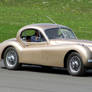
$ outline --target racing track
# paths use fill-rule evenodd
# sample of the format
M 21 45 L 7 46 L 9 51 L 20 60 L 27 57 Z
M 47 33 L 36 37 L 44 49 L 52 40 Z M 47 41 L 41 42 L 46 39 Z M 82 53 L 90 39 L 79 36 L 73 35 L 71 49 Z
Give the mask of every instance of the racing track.
M 1 67 L 2 64 L 0 62 L 0 92 L 92 92 L 92 71 L 87 72 L 87 74 L 85 76 L 81 77 L 73 77 L 69 75 L 68 74 L 65 70 L 55 69 L 51 69 L 51 70 L 38 67 L 28 66 L 23 66 L 20 70 L 16 71 L 7 70 Z

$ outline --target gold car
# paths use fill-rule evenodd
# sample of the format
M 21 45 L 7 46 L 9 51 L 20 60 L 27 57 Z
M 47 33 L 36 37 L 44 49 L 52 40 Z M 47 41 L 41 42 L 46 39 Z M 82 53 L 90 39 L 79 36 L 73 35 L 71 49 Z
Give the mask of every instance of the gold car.
M 11 70 L 16 69 L 21 65 L 19 64 L 30 64 L 46 66 L 61 67 L 66 68 L 71 75 L 80 75 L 84 74 L 85 69 L 90 68 L 92 67 L 92 43 L 91 41 L 79 40 L 77 38 L 70 28 L 57 24 L 41 23 L 43 24 L 34 24 L 25 26 L 18 31 L 16 38 L 10 39 L 5 41 L 0 44 L 0 60 L 3 60 L 4 63 L 6 68 Z

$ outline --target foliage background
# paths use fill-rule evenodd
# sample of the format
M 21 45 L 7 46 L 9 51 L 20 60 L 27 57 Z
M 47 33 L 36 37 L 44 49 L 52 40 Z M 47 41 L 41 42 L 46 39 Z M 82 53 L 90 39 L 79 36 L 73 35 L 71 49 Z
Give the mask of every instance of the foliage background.
M 2 41 L 16 36 L 17 31 L 23 26 L 29 24 L 38 23 L 42 23 L 51 22 L 45 17 L 47 16 L 51 17 L 56 23 L 68 26 L 68 27 L 72 28 L 72 29 L 76 34 L 79 39 L 85 39 L 92 40 L 92 0 L 0 0 L 0 41 Z

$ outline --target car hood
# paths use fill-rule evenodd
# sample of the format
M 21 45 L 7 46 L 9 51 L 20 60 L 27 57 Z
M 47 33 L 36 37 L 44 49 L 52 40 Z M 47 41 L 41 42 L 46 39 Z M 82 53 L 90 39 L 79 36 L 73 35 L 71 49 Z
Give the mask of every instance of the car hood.
M 53 45 L 63 45 L 64 44 L 69 45 L 73 44 L 71 45 L 75 44 L 84 45 L 88 47 L 88 48 L 92 50 L 92 41 L 84 40 L 72 39 L 68 40 L 70 39 L 62 39 L 60 40 L 52 40 L 49 42 Z

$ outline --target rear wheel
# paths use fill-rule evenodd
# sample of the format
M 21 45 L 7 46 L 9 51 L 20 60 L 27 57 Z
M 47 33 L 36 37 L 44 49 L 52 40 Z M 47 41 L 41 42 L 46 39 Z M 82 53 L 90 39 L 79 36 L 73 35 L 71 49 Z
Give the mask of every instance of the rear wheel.
M 74 52 L 73 52 L 69 55 L 67 63 L 67 69 L 69 73 L 70 74 L 76 76 L 85 74 L 84 73 L 84 68 L 82 60 L 79 54 L 80 53 Z
M 4 63 L 6 68 L 11 70 L 18 69 L 18 68 L 20 64 L 19 65 L 19 60 L 18 55 L 15 49 L 16 48 L 10 47 L 8 48 L 7 48 L 4 54 Z

